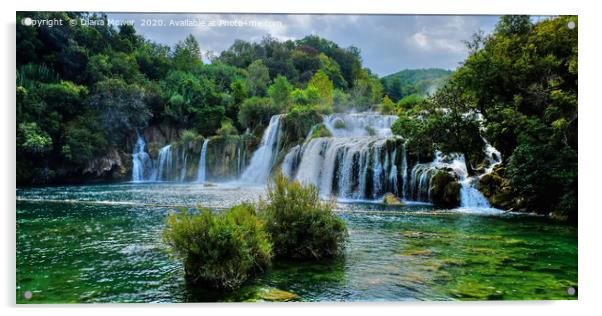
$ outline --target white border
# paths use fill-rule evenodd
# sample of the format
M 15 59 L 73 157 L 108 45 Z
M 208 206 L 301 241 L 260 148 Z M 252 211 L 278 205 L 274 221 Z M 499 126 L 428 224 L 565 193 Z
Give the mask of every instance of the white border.
M 221 315 L 225 313 L 268 315 L 304 315 L 316 313 L 351 315 L 379 314 L 402 315 L 520 315 L 524 314 L 553 315 L 592 314 L 594 310 L 600 310 L 598 295 L 602 294 L 600 280 L 600 225 L 602 221 L 600 202 L 601 178 L 600 156 L 602 107 L 598 77 L 602 74 L 600 67 L 600 10 L 596 10 L 595 1 L 575 0 L 566 1 L 550 0 L 410 0 L 401 1 L 389 0 L 234 0 L 230 1 L 172 0 L 167 1 L 139 0 L 130 1 L 98 0 L 67 1 L 63 0 L 43 0 L 9 1 L 2 5 L 2 49 L 1 68 L 6 75 L 2 76 L 2 103 L 0 107 L 3 152 L 0 156 L 2 169 L 2 201 L 4 206 L 1 210 L 2 258 L 0 262 L 3 274 L 0 290 L 1 308 L 10 314 L 43 315 L 103 315 L 109 313 L 131 313 L 141 309 L 152 315 L 164 315 L 168 313 L 206 315 Z M 580 88 L 579 99 L 581 119 L 579 126 L 580 151 L 579 156 L 579 206 L 580 210 L 579 231 L 579 301 L 459 302 L 376 303 L 256 304 L 174 304 L 158 306 L 139 304 L 130 305 L 26 306 L 15 306 L 15 142 L 15 95 L 14 91 L 15 73 L 15 13 L 17 11 L 96 11 L 129 12 L 203 12 L 300 13 L 471 14 L 523 14 L 540 15 L 579 14 L 579 74 Z

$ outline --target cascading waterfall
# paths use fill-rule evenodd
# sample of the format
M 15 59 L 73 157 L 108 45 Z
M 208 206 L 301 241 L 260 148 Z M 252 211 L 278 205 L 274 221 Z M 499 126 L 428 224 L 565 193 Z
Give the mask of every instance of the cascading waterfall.
M 310 140 L 299 146 L 293 147 L 285 156 L 282 165 L 283 173 L 290 178 L 298 181 L 303 184 L 312 184 L 318 187 L 321 195 L 326 198 L 333 196 L 346 199 L 373 199 L 381 197 L 388 192 L 399 193 L 399 186 L 404 176 L 399 174 L 398 146 L 401 142 L 401 138 L 393 137 L 390 128 L 397 117 L 370 113 L 358 113 L 356 114 L 334 114 L 330 116 L 325 116 L 323 122 L 333 136 L 316 138 Z
M 391 162 L 390 164 L 386 163 L 384 164 L 389 166 L 388 174 L 389 174 L 388 178 L 390 183 L 391 183 L 392 189 L 392 193 L 396 195 L 399 195 L 398 182 L 398 174 L 397 165 L 395 164 L 397 152 L 397 148 L 394 148 L 393 152 L 391 155 Z
M 392 136 L 391 127 L 398 117 L 394 115 L 383 115 L 371 112 L 364 112 L 360 113 L 353 113 L 349 114 L 343 113 L 336 113 L 325 117 L 323 123 L 329 130 L 334 137 L 347 137 L 370 136 L 388 137 Z
M 187 160 L 188 156 L 186 151 L 185 148 L 182 148 L 182 163 L 179 181 L 185 181 L 187 174 Z
M 150 173 L 152 169 L 152 161 L 149 156 L 145 151 L 145 143 L 142 137 L 138 136 L 133 152 L 132 157 L 133 161 L 132 174 L 132 181 L 135 182 L 147 181 L 149 179 Z
M 260 146 L 254 153 L 249 164 L 240 178 L 240 182 L 247 183 L 262 184 L 267 182 L 280 146 L 281 124 L 282 115 L 274 115 L 270 120 L 270 122 L 263 135 Z
M 478 180 L 478 177 L 470 177 L 460 181 L 461 187 L 460 194 L 461 208 L 489 208 L 491 207 L 488 201 L 483 194 L 474 187 L 474 183 Z
M 157 169 L 151 178 L 154 181 L 169 181 L 172 173 L 173 166 L 172 161 L 173 163 L 172 154 L 172 146 L 168 145 L 161 148 L 159 152 L 157 164 Z
M 460 194 L 460 206 L 463 208 L 491 208 L 490 204 L 483 194 L 474 187 L 479 177 L 475 176 L 469 177 L 464 156 L 460 154 L 453 154 L 445 156 L 438 152 L 436 152 L 435 158 L 432 163 L 416 164 L 412 170 L 412 174 L 410 182 L 411 193 L 411 197 L 418 201 L 430 202 L 430 193 L 431 181 L 434 175 L 440 170 L 452 170 L 461 185 Z M 488 156 L 488 160 L 490 166 L 485 174 L 492 170 L 492 165 L 499 163 L 501 160 L 501 156 L 498 151 L 491 147 L 486 153 Z
M 480 176 L 467 177 L 460 182 L 462 186 L 460 194 L 461 198 L 461 207 L 468 208 L 491 208 L 491 206 L 483 194 L 474 187 L 480 177 L 492 172 L 494 167 L 500 163 L 502 158 L 501 153 L 490 144 L 487 140 L 483 139 L 486 146 L 485 153 L 488 165 L 485 170 L 485 173 Z
M 403 148 L 402 169 L 402 197 L 403 199 L 407 199 L 407 175 L 408 171 L 407 158 L 406 146 L 404 142 Z
M 461 207 L 472 208 L 486 208 L 490 207 L 486 198 L 475 187 L 479 176 L 468 177 L 464 156 L 460 154 L 443 155 L 438 151 L 431 163 L 408 163 L 408 154 L 404 139 L 391 133 L 391 126 L 398 117 L 391 115 L 382 115 L 375 113 L 361 113 L 343 114 L 339 113 L 323 117 L 323 124 L 331 133 L 332 137 L 311 138 L 311 130 L 307 135 L 305 142 L 290 149 L 286 154 L 280 167 L 285 175 L 304 184 L 312 184 L 317 186 L 322 197 L 327 198 L 335 196 L 342 199 L 378 199 L 389 192 L 406 200 L 429 202 L 433 176 L 440 170 L 453 172 L 461 186 L 460 193 Z M 282 115 L 274 115 L 264 133 L 259 147 L 253 154 L 246 169 L 244 144 L 238 144 L 235 153 L 236 159 L 234 167 L 241 183 L 258 184 L 265 184 L 272 171 L 281 146 Z M 146 152 L 144 140 L 139 136 L 134 147 L 132 181 L 169 181 L 174 180 L 185 181 L 187 177 L 187 152 L 184 148 L 173 157 L 172 146 L 168 145 L 160 149 L 155 163 Z M 484 174 L 492 172 L 494 165 L 501 163 L 501 154 L 485 140 L 485 152 L 486 156 Z M 206 181 L 206 157 L 209 140 L 205 139 L 201 148 L 196 181 L 201 183 Z
M 202 146 L 199 162 L 196 181 L 200 183 L 204 183 L 206 180 L 206 156 L 207 146 L 209 142 L 209 139 L 205 139 Z

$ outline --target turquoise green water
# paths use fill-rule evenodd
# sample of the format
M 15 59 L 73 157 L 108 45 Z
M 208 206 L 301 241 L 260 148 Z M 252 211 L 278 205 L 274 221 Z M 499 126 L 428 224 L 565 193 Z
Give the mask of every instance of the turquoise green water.
M 299 262 L 279 263 L 234 293 L 218 293 L 190 287 L 185 284 L 181 265 L 166 253 L 160 238 L 166 215 L 177 206 L 194 206 L 199 203 L 218 210 L 243 201 L 256 199 L 264 191 L 260 188 L 208 187 L 192 184 L 123 184 L 18 189 L 17 194 L 17 249 L 16 298 L 18 303 L 162 302 L 235 301 L 255 300 L 264 289 L 278 289 L 296 294 L 299 301 L 364 301 L 510 299 L 575 299 L 577 295 L 567 295 L 567 287 L 577 288 L 577 231 L 575 227 L 539 217 L 480 211 L 455 210 L 441 211 L 426 205 L 391 207 L 370 203 L 339 203 L 336 213 L 348 223 L 350 239 L 344 260 L 315 264 Z M 26 291 L 33 293 L 30 299 L 23 298 Z

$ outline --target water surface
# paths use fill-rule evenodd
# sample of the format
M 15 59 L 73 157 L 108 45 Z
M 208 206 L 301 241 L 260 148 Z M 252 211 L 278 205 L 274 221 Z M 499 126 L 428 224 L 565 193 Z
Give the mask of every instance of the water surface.
M 159 302 L 238 301 L 253 300 L 260 289 L 279 289 L 297 294 L 300 301 L 373 301 L 499 299 L 575 299 L 566 292 L 568 287 L 577 287 L 577 228 L 541 217 L 510 214 L 489 210 L 437 210 L 426 204 L 416 204 L 399 207 L 386 206 L 376 203 L 340 202 L 335 212 L 348 223 L 350 239 L 344 259 L 326 263 L 281 262 L 234 293 L 217 293 L 187 286 L 183 279 L 182 265 L 166 253 L 160 237 L 166 215 L 178 206 L 193 207 L 200 204 L 215 209 L 223 209 L 244 201 L 255 200 L 264 193 L 261 187 L 239 187 L 235 185 L 205 186 L 200 184 L 143 183 L 125 184 L 27 188 L 17 190 L 17 257 L 16 294 L 18 303 Z M 28 300 L 22 296 L 28 290 L 34 295 Z

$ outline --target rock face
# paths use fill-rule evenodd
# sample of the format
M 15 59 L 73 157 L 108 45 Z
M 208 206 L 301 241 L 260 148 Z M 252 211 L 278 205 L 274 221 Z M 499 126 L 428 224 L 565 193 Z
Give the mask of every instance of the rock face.
M 481 177 L 477 185 L 477 189 L 483 193 L 483 194 L 489 201 L 492 206 L 500 209 L 516 211 L 524 211 L 522 204 L 522 200 L 514 194 L 513 189 L 508 179 L 504 177 L 505 169 L 504 165 L 497 165 L 492 172 Z
M 130 164 L 125 162 L 130 162 L 127 158 L 128 155 L 113 148 L 105 156 L 99 157 L 89 162 L 85 169 L 82 171 L 83 175 L 89 178 L 95 179 L 118 180 L 126 179 L 127 175 L 127 171 Z
M 403 203 L 398 197 L 391 193 L 386 193 L 383 198 L 383 203 L 389 205 L 403 205 Z
M 259 139 L 251 135 L 243 135 L 241 136 L 214 136 L 209 138 L 209 140 L 206 157 L 207 169 L 207 179 L 212 181 L 221 180 L 231 180 L 237 178 L 243 171 L 252 157 L 254 151 L 259 144 Z
M 435 206 L 449 208 L 459 207 L 460 203 L 460 196 L 461 184 L 456 179 L 454 175 L 448 171 L 440 170 L 433 176 L 430 189 L 430 194 L 432 201 Z
M 179 137 L 181 130 L 169 125 L 165 124 L 156 125 L 150 126 L 142 131 L 141 133 L 146 143 L 146 150 L 151 157 L 156 157 L 161 147 L 162 147 L 172 142 L 176 141 Z M 134 147 L 133 145 L 137 139 L 133 137 L 131 147 L 127 148 L 127 152 L 131 153 Z
M 213 136 L 207 139 L 205 157 L 205 181 L 226 181 L 235 179 L 243 172 L 249 161 L 259 141 L 254 135 Z M 148 153 L 155 165 L 155 169 L 161 170 L 156 180 L 161 181 L 177 181 L 186 182 L 197 181 L 199 170 L 203 145 L 206 140 L 201 135 L 193 139 L 186 141 L 176 141 L 169 143 L 163 145 L 164 149 L 167 145 L 172 145 L 166 153 L 166 157 L 161 158 L 159 154 L 153 153 Z

